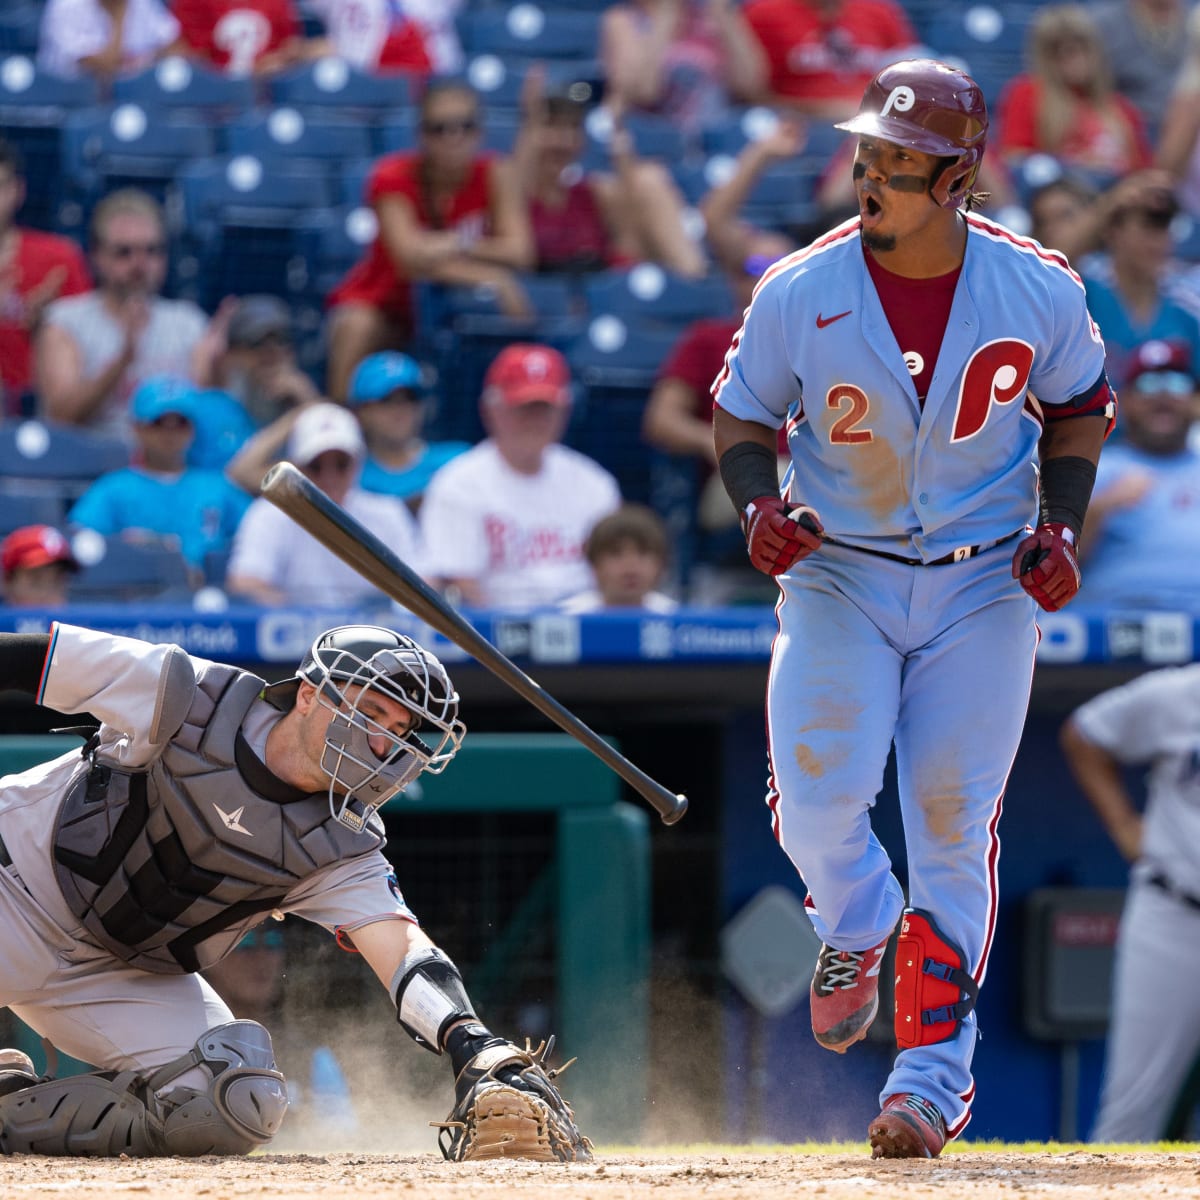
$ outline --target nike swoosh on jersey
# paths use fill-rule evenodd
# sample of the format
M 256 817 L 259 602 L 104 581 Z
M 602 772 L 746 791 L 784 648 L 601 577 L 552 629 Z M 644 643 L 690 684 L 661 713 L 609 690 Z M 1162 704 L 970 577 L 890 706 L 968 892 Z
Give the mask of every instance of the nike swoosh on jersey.
M 818 328 L 822 329 L 835 322 L 851 314 L 852 310 L 846 310 L 846 311 L 835 315 L 829 318 L 823 318 L 819 313 L 816 319 L 816 324 Z

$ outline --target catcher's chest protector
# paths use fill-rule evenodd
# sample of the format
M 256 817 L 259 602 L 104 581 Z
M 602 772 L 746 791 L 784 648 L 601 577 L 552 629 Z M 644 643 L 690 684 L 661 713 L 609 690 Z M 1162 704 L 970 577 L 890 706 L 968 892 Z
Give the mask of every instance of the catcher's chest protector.
M 264 685 L 261 679 L 232 667 L 211 663 L 197 680 L 182 725 L 158 759 L 143 771 L 123 771 L 107 765 L 95 754 L 81 764 L 58 814 L 53 849 L 56 878 L 66 902 L 94 939 L 132 966 L 151 972 L 173 974 L 199 971 L 229 953 L 253 918 L 276 907 L 293 887 L 323 867 L 376 849 L 384 842 L 379 821 L 356 834 L 331 818 L 326 794 L 271 798 L 250 787 L 244 769 L 264 788 L 284 786 L 269 776 L 239 736 L 241 724 Z

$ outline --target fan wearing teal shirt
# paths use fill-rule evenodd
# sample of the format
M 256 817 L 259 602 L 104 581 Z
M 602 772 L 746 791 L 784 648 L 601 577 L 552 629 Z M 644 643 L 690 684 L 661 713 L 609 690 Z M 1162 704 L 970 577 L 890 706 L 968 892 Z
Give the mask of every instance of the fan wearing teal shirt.
M 227 553 L 238 524 L 251 499 L 217 471 L 186 466 L 187 454 L 195 435 L 197 393 L 183 381 L 165 377 L 153 377 L 142 384 L 133 395 L 130 408 L 135 442 L 134 465 L 101 476 L 74 505 L 68 516 L 69 524 L 93 529 L 105 535 L 152 536 L 177 539 L 182 553 L 191 565 L 202 569 L 207 555 Z
M 469 443 L 457 441 L 425 442 L 420 433 L 431 403 L 420 366 L 409 356 L 395 352 L 381 352 L 362 359 L 351 379 L 347 401 L 360 422 L 369 451 L 359 484 L 364 490 L 396 496 L 416 509 L 434 471 L 469 448 Z

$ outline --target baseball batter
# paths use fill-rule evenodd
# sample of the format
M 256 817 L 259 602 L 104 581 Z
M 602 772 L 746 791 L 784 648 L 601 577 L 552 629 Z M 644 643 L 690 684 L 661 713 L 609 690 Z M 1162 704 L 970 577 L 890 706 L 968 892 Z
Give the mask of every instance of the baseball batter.
M 376 626 L 341 626 L 318 637 L 293 678 L 270 686 L 244 670 L 192 657 L 181 650 L 55 623 L 49 635 L 0 635 L 3 679 L 61 713 L 89 713 L 101 721 L 82 749 L 0 782 L 0 1001 L 61 1050 L 100 1069 L 93 1074 L 38 1080 L 26 1055 L 0 1050 L 0 1152 L 65 1155 L 245 1154 L 277 1133 L 288 1104 L 266 1028 L 238 1019 L 197 972 L 227 955 L 247 931 L 271 913 L 294 913 L 327 928 L 359 952 L 390 993 L 401 1027 L 422 1047 L 448 1056 L 456 1077 L 456 1103 L 439 1139 L 447 1159 L 511 1156 L 579 1159 L 589 1152 L 538 1051 L 519 1050 L 477 1020 L 456 965 L 419 929 L 387 861 L 378 807 L 426 771 L 440 774 L 454 757 L 464 734 L 456 693 L 439 660 L 408 638 Z
M 900 1050 L 868 1131 L 875 1157 L 935 1156 L 970 1118 L 976 998 L 986 967 L 997 912 L 997 820 L 1028 704 L 1036 643 L 1035 604 L 1052 611 L 1069 602 L 1081 581 L 1074 551 L 1115 401 L 1106 379 L 1101 338 L 1087 311 L 1082 284 L 1062 256 L 974 214 L 972 188 L 985 148 L 988 115 L 980 89 L 966 74 L 933 60 L 909 60 L 882 69 L 866 90 L 859 113 L 841 127 L 859 135 L 853 169 L 860 214 L 772 267 L 761 280 L 713 388 L 715 440 L 723 481 L 741 517 L 752 563 L 779 579 L 778 630 L 768 680 L 769 804 L 774 833 L 807 885 L 810 916 L 823 944 L 809 996 L 817 1042 L 839 1053 L 864 1036 L 878 1009 L 878 975 L 888 939 L 899 922 L 895 1030 Z M 893 742 L 908 855 L 907 901 L 869 819 Z M 781 498 L 775 475 L 774 438 L 786 424 L 792 463 Z
M 1153 1142 L 1166 1136 L 1169 1117 L 1200 1047 L 1200 829 L 1200 664 L 1151 672 L 1096 697 L 1076 710 L 1063 727 L 1061 744 L 1075 777 L 1122 854 L 1134 864 L 1118 939 L 1111 1026 L 1099 1113 L 1092 1137 L 1100 1142 Z M 1145 818 L 1138 812 L 1124 784 L 1121 769 L 1125 764 L 1150 767 Z

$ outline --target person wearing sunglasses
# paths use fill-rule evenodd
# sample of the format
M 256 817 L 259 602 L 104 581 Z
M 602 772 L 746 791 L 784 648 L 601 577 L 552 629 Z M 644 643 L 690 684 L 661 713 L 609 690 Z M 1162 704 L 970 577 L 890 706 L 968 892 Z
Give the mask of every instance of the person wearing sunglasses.
M 1200 409 L 1200 377 L 1195 356 L 1186 344 L 1153 339 L 1137 347 L 1124 371 L 1120 392 L 1123 441 L 1105 450 L 1080 543 L 1085 582 L 1077 600 L 1082 604 L 1111 609 L 1162 609 L 1200 613 L 1200 441 L 1192 436 Z
M 194 378 L 200 370 L 209 318 L 191 301 L 166 299 L 160 294 L 167 276 L 167 234 L 161 208 L 149 194 L 133 188 L 112 192 L 96 206 L 89 229 L 91 263 L 96 284 L 95 289 L 50 303 L 35 339 L 35 385 L 39 415 L 50 421 L 131 438 L 129 399 L 140 383 L 155 374 Z
M 454 79 L 431 82 L 419 106 L 418 149 L 384 156 L 376 165 L 367 184 L 365 201 L 378 215 L 378 234 L 364 256 L 330 294 L 331 324 L 327 390 L 335 400 L 345 401 L 353 368 L 367 355 L 385 349 L 402 349 L 414 326 L 412 283 L 423 281 L 452 286 L 478 286 L 492 289 L 503 314 L 529 318 L 533 310 L 516 274 L 532 269 L 536 254 L 529 221 L 511 162 L 480 151 L 482 119 L 479 99 L 470 86 Z
M 226 576 L 226 591 L 249 602 L 269 606 L 287 605 L 323 608 L 379 608 L 389 603 L 359 575 L 264 497 L 254 499 L 236 534 Z M 358 485 L 367 448 L 355 415 L 338 404 L 323 402 L 307 407 L 294 419 L 284 456 L 333 500 L 369 529 L 419 573 L 425 562 L 415 521 L 402 500 L 365 491 Z
M 227 554 L 235 531 L 250 502 L 248 497 L 217 471 L 187 466 L 187 453 L 195 435 L 198 392 L 187 380 L 162 375 L 144 381 L 133 395 L 130 406 L 134 435 L 134 454 L 131 466 L 101 475 L 74 504 L 67 517 L 70 527 L 91 529 L 105 536 L 140 541 L 165 541 L 177 545 L 193 571 L 195 584 L 202 580 L 206 556 Z

